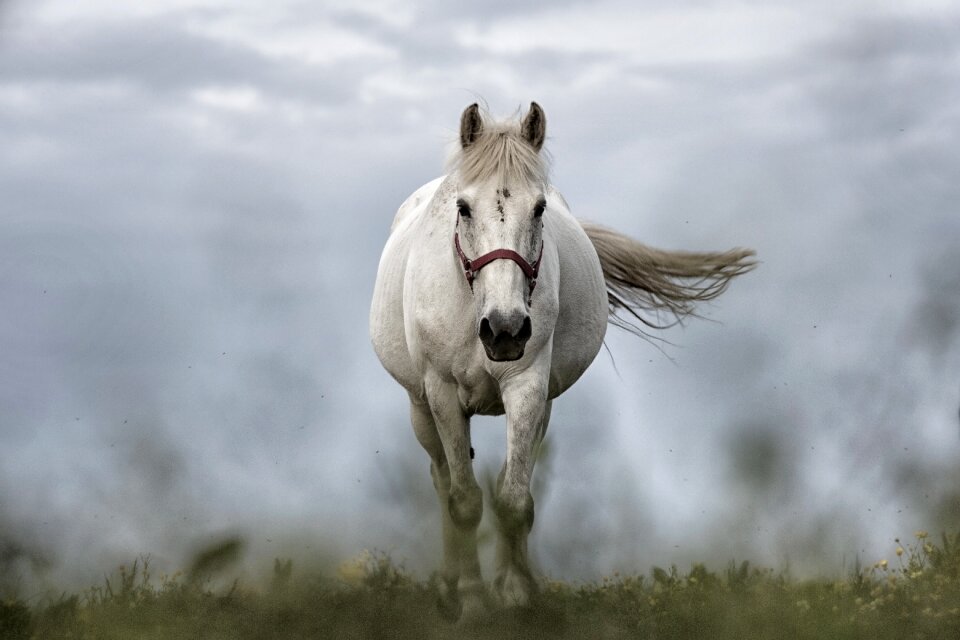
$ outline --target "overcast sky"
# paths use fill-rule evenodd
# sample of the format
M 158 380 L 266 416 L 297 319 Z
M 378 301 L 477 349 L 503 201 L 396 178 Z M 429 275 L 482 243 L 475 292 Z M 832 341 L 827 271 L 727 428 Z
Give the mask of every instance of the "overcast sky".
M 545 109 L 554 180 L 578 214 L 652 244 L 677 249 L 755 248 L 763 264 L 683 328 L 669 331 L 659 348 L 611 328 L 604 351 L 578 385 L 555 403 L 547 459 L 538 472 L 534 556 L 541 571 L 570 580 L 703 559 L 722 567 L 732 556 L 812 572 L 878 560 L 915 530 L 960 525 L 960 9 L 952 2 L 671 3 L 667 2 L 334 2 L 9 0 L 0 5 L 0 571 L 88 585 L 108 568 L 148 552 L 161 567 L 181 567 L 193 550 L 225 534 L 245 537 L 251 566 L 265 566 L 277 555 L 334 563 L 365 548 L 382 549 L 424 573 L 436 566 L 439 525 L 427 463 L 409 428 L 405 394 L 379 366 L 367 338 L 367 312 L 379 255 L 397 206 L 415 188 L 442 173 L 462 108 L 480 98 L 503 117 L 537 100 Z M 503 420 L 482 419 L 474 426 L 479 473 L 500 468 Z

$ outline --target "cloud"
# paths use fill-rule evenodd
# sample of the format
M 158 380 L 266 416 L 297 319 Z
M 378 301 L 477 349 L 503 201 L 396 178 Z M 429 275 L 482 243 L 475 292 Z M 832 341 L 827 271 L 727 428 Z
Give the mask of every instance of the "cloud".
M 714 64 L 788 53 L 817 33 L 825 25 L 804 19 L 801 13 L 785 6 L 765 7 L 742 5 L 722 8 L 707 5 L 650 9 L 619 3 L 601 3 L 597 5 L 576 4 L 536 14 L 491 21 L 490 26 L 467 25 L 458 32 L 458 38 L 463 44 L 475 48 L 515 54 L 537 49 L 616 54 L 622 59 L 632 62 L 649 64 L 710 62 Z

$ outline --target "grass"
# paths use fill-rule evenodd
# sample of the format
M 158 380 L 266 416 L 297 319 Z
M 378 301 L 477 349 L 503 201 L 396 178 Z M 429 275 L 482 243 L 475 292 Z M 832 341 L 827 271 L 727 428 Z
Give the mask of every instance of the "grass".
M 919 531 L 910 543 L 898 544 L 891 560 L 857 568 L 845 579 L 793 580 L 789 575 L 735 563 L 718 572 L 697 564 L 686 570 L 654 568 L 649 575 L 610 576 L 596 583 L 573 584 L 545 579 L 535 606 L 519 612 L 493 611 L 485 623 L 463 628 L 444 621 L 435 607 L 436 593 L 431 584 L 416 580 L 384 555 L 365 554 L 345 564 L 337 576 L 297 575 L 288 561 L 276 560 L 272 585 L 259 591 L 238 584 L 213 590 L 210 580 L 198 571 L 152 578 L 148 562 L 142 559 L 81 594 L 64 595 L 30 606 L 18 599 L 0 601 L 0 639 L 165 639 L 436 638 L 784 638 L 891 639 L 960 637 L 960 535 L 943 535 L 938 542 Z

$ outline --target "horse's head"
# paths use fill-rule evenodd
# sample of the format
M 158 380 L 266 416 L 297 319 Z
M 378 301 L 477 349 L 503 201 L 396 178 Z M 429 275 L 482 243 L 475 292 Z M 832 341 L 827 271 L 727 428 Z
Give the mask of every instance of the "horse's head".
M 509 361 L 520 359 L 533 330 L 530 315 L 530 307 L 542 249 L 543 215 L 546 207 L 547 167 L 541 152 L 545 136 L 545 116 L 540 106 L 533 102 L 522 121 L 491 122 L 482 115 L 476 103 L 463 111 L 460 130 L 460 148 L 455 158 L 458 180 L 456 249 L 474 295 L 478 336 L 490 360 Z

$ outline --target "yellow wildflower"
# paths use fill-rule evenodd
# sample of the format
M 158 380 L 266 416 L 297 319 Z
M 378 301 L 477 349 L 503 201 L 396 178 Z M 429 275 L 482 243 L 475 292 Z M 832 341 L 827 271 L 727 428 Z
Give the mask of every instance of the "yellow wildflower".
M 353 585 L 357 585 L 361 584 L 368 573 L 368 568 L 372 555 L 368 550 L 364 550 L 357 555 L 341 563 L 337 570 L 338 578 L 342 581 Z

